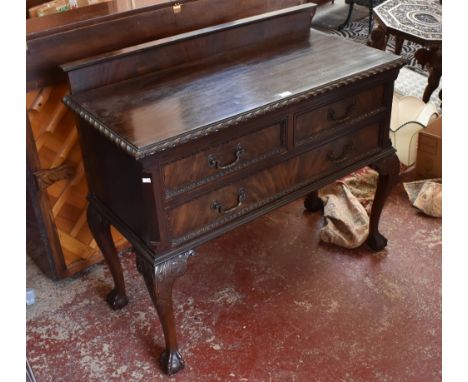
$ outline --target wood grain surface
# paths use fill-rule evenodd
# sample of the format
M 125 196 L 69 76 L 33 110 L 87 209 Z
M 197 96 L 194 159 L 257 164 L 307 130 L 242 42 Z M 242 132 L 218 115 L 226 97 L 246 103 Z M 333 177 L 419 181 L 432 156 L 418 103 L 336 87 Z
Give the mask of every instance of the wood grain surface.
M 391 54 L 323 34 L 312 30 L 307 41 L 261 52 L 243 60 L 225 57 L 216 65 L 201 65 L 196 68 L 181 69 L 165 74 L 163 78 L 157 74 L 102 88 L 72 95 L 71 99 L 78 103 L 108 129 L 112 131 L 139 151 L 143 153 L 156 143 L 174 139 L 179 136 L 227 119 L 232 118 L 281 100 L 291 94 L 296 95 L 350 76 L 372 69 L 397 58 Z M 343 56 L 347 57 L 346 64 L 339 58 Z
M 27 89 L 30 90 L 55 83 L 66 81 L 66 75 L 60 70 L 59 65 L 75 60 L 153 40 L 270 11 L 304 3 L 304 0 L 184 0 L 177 1 L 182 5 L 180 14 L 173 11 L 174 2 L 167 0 L 137 0 L 131 1 L 115 0 L 44 17 L 28 19 L 26 23 L 27 35 Z

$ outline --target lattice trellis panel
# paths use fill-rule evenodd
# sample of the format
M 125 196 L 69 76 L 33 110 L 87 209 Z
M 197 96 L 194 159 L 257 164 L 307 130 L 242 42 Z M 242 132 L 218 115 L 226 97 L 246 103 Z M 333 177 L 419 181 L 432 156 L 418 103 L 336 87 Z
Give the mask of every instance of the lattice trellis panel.
M 62 169 L 60 179 L 47 186 L 46 190 L 49 198 L 51 214 L 55 222 L 66 265 L 70 274 L 76 272 L 100 260 L 102 256 L 89 230 L 86 220 L 87 195 L 88 189 L 83 166 L 82 156 L 77 137 L 77 132 L 73 115 L 61 101 L 63 96 L 69 92 L 67 84 L 44 88 L 27 94 L 28 112 L 36 146 L 42 169 L 50 169 L 57 168 Z M 127 245 L 126 241 L 116 230 L 112 229 L 113 237 L 118 248 L 122 248 Z

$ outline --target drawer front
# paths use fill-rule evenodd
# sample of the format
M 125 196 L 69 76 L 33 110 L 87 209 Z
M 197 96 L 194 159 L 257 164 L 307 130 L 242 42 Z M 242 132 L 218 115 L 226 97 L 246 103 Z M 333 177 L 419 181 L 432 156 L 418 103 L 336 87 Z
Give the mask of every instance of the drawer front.
M 383 106 L 384 94 L 384 84 L 380 86 L 365 90 L 357 94 L 351 95 L 340 100 L 311 110 L 306 110 L 296 114 L 294 120 L 294 140 L 296 145 L 300 145 L 322 137 L 325 134 L 330 133 L 332 128 L 351 121 L 356 118 L 364 115 L 378 109 Z
M 197 153 L 171 163 L 165 165 L 163 169 L 166 197 L 170 197 L 190 190 L 197 186 L 208 182 L 270 157 L 286 150 L 285 146 L 286 122 L 285 120 L 275 124 L 221 144 L 209 149 Z
M 266 169 L 258 172 L 240 181 L 215 190 L 170 210 L 168 217 L 174 245 L 179 244 L 200 235 L 281 197 L 325 176 L 329 175 L 365 157 L 375 153 L 379 150 L 379 124 L 375 123 L 331 142 Z

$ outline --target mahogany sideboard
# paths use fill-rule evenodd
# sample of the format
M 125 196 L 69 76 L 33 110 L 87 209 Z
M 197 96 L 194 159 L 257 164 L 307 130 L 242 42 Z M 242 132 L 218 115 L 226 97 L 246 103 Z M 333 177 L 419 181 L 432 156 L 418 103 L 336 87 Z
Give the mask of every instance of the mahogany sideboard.
M 86 197 L 88 190 L 73 114 L 61 102 L 62 97 L 69 92 L 66 76 L 58 65 L 74 60 L 180 33 L 306 2 L 306 0 L 179 0 L 176 8 L 171 0 L 115 0 L 44 17 L 27 19 L 27 126 L 27 234 L 28 254 L 50 278 L 58 279 L 71 275 L 103 259 L 86 223 Z M 114 229 L 113 234 L 119 249 L 127 247 L 129 243 Z M 34 0 L 28 4 L 37 4 L 42 0 Z
M 376 251 L 385 248 L 387 241 L 377 227 L 386 196 L 398 175 L 399 163 L 389 138 L 389 126 L 394 82 L 404 61 L 397 56 L 315 31 L 310 29 L 310 15 L 315 5 L 304 4 L 166 38 L 62 65 L 70 81 L 71 94 L 63 100 L 78 116 L 79 135 L 89 187 L 88 224 L 109 265 L 116 286 L 106 297 L 112 308 L 119 309 L 128 303 L 122 271 L 109 228 L 115 226 L 135 248 L 137 267 L 144 279 L 162 324 L 166 348 L 161 357 L 161 363 L 168 374 L 174 374 L 185 366 L 178 348 L 172 301 L 172 287 L 175 280 L 185 272 L 188 259 L 199 245 L 297 198 L 307 196 L 305 206 L 311 210 L 319 207 L 315 190 L 366 165 L 372 165 L 380 174 L 370 219 L 370 230 L 367 244 Z

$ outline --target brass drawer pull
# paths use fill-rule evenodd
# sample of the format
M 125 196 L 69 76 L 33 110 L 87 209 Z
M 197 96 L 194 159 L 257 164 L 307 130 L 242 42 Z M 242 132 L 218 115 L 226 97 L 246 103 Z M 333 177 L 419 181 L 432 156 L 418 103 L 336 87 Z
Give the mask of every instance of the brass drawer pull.
M 240 188 L 238 194 L 238 201 L 236 205 L 230 208 L 225 209 L 218 201 L 214 201 L 211 206 L 211 208 L 218 211 L 218 213 L 223 214 L 227 214 L 232 212 L 239 208 L 243 203 L 246 200 L 247 196 L 246 191 L 242 188 Z
M 228 169 L 235 166 L 240 160 L 241 155 L 245 154 L 245 150 L 240 143 L 236 146 L 235 152 L 234 150 L 235 157 L 236 157 L 234 161 L 225 165 L 221 165 L 218 160 L 217 161 L 211 153 L 208 157 L 208 163 L 209 167 L 215 167 L 216 169 L 223 170 Z
M 347 106 L 345 111 L 343 115 L 338 117 L 336 114 L 336 110 L 331 108 L 328 112 L 328 120 L 339 123 L 342 123 L 346 121 L 351 118 L 356 105 L 356 102 L 353 98 L 353 101 Z
M 327 155 L 327 159 L 331 161 L 336 164 L 338 164 L 344 162 L 349 159 L 349 153 L 350 155 L 354 148 L 353 142 L 349 142 L 343 147 L 342 152 L 340 155 L 335 155 L 332 149 Z

